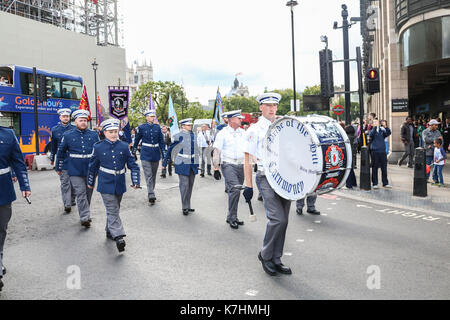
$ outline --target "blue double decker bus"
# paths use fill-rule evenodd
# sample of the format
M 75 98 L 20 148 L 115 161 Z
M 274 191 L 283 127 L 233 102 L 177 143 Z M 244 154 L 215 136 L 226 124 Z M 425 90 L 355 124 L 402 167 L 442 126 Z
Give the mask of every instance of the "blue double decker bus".
M 21 149 L 24 154 L 32 153 L 36 152 L 35 126 L 34 115 L 34 94 L 33 69 L 29 67 L 18 66 L 14 65 L 0 65 L 0 111 L 4 117 L 0 117 L 0 125 L 6 127 L 13 129 L 19 141 Z M 83 82 L 81 77 L 37 69 L 37 74 L 45 76 L 49 82 L 51 96 L 46 102 L 42 103 L 38 102 L 38 116 L 39 152 L 47 152 L 49 143 L 51 138 L 51 128 L 58 123 L 59 119 L 57 110 L 61 108 L 69 108 L 73 110 L 78 109 L 82 93 Z

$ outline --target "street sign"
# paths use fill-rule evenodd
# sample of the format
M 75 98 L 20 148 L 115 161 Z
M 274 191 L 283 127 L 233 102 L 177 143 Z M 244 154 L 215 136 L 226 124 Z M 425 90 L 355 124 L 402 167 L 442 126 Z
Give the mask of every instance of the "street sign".
M 330 107 L 329 102 L 329 98 L 320 96 L 321 95 L 303 95 L 303 112 L 307 112 L 328 111 Z
M 337 115 L 339 115 L 343 114 L 344 110 L 344 109 L 341 105 L 337 105 L 333 107 L 333 113 Z

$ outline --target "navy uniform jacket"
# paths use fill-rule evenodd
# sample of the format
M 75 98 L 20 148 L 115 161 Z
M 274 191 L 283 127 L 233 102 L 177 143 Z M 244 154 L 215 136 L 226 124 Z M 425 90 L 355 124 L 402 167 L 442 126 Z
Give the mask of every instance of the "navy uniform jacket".
M 30 191 L 30 187 L 28 177 L 27 170 L 19 144 L 13 130 L 5 127 L 0 127 L 0 183 L 1 187 L 0 198 L 0 206 L 6 205 L 16 200 L 16 196 L 12 180 L 12 170 L 14 171 L 19 182 L 21 192 L 22 191 Z
M 131 154 L 127 143 L 119 140 L 112 142 L 107 139 L 105 139 L 94 144 L 94 150 L 93 157 L 90 159 L 88 173 L 88 185 L 93 187 L 95 184 L 95 180 L 98 174 L 98 182 L 97 191 L 101 193 L 121 195 L 126 192 L 125 171 L 125 163 L 131 171 L 131 179 L 133 185 L 140 185 L 140 169 L 135 160 L 134 156 Z M 110 171 L 116 171 L 114 173 Z
M 219 124 L 216 129 L 218 131 L 219 131 L 226 127 L 228 125 L 226 124 Z
M 164 154 L 165 144 L 164 138 L 162 133 L 161 128 L 158 124 L 153 124 L 148 123 L 140 125 L 136 130 L 135 139 L 133 149 L 133 154 L 136 154 L 137 147 L 142 139 L 141 154 L 141 160 L 155 162 L 159 161 Z
M 83 130 L 75 129 L 67 132 L 63 134 L 63 137 L 57 153 L 57 162 L 55 165 L 55 171 L 62 171 L 65 158 L 68 158 L 67 168 L 69 176 L 75 176 L 86 177 L 88 173 L 88 169 L 89 161 L 92 156 L 93 150 L 93 146 L 99 139 L 98 135 L 95 131 L 88 129 Z
M 174 142 L 170 146 L 164 158 L 162 166 L 166 168 L 167 163 L 171 156 L 172 152 L 176 152 L 177 155 L 175 159 L 174 165 L 175 169 L 175 173 L 181 175 L 190 176 L 191 168 L 195 175 L 198 173 L 199 153 L 198 144 L 196 143 L 196 139 L 193 132 L 188 132 L 182 129 L 180 132 L 173 136 Z
M 58 123 L 58 125 L 57 125 L 52 128 L 51 143 L 51 148 L 50 161 L 53 162 L 55 161 L 55 157 L 57 153 L 58 147 L 60 146 L 63 134 L 68 131 L 72 130 L 76 128 L 75 126 L 69 123 L 66 125 L 61 124 L 63 123 Z M 62 168 L 63 170 L 67 170 L 68 158 L 67 156 L 64 163 L 64 164 Z

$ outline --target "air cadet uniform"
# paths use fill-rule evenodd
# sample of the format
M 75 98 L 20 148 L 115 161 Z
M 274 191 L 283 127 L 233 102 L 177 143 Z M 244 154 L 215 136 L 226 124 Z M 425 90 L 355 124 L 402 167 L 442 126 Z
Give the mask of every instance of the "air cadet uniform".
M 154 190 L 156 177 L 160 159 L 164 155 L 165 143 L 161 128 L 159 124 L 147 123 L 139 126 L 136 130 L 136 134 L 132 153 L 136 156 L 137 147 L 142 139 L 142 142 L 140 154 L 141 154 L 141 161 L 147 185 L 148 199 L 151 204 L 154 204 L 156 199 Z M 155 110 L 150 110 L 145 113 L 145 116 L 156 116 Z
M 95 184 L 95 180 L 98 174 L 98 180 L 97 191 L 101 194 L 106 210 L 107 217 L 106 232 L 106 236 L 115 241 L 119 252 L 124 251 L 125 243 L 123 239 L 125 232 L 119 215 L 122 196 L 126 192 L 125 173 L 126 173 L 125 164 L 131 171 L 131 175 L 132 185 L 138 187 L 140 183 L 140 169 L 129 149 L 127 143 L 119 140 L 112 142 L 106 138 L 94 144 L 93 155 L 90 160 L 88 172 L 88 185 L 93 188 Z M 119 129 L 120 121 L 116 119 L 110 119 L 105 121 L 101 124 L 104 131 Z
M 19 144 L 13 130 L 4 127 L 0 127 L 0 183 L 1 187 L 0 198 L 0 292 L 3 286 L 2 278 L 5 271 L 2 263 L 3 255 L 3 249 L 7 233 L 7 227 L 12 214 L 12 210 L 11 203 L 16 200 L 16 196 L 12 179 L 12 171 L 14 171 L 19 182 L 21 192 L 22 191 L 30 191 L 30 186 L 28 178 L 27 170 Z M 0 112 L 0 117 L 2 116 Z
M 187 215 L 191 212 L 195 211 L 191 206 L 191 197 L 195 176 L 198 172 L 199 156 L 199 149 L 193 132 L 183 129 L 181 131 L 173 136 L 173 142 L 170 146 L 164 158 L 163 164 L 163 168 L 166 167 L 168 160 L 171 156 L 172 152 L 176 153 L 176 156 L 174 164 L 175 169 L 175 173 L 179 175 L 179 185 L 181 197 L 183 214 Z M 192 125 L 192 118 L 180 120 L 180 125 Z
M 226 188 L 228 191 L 228 213 L 226 221 L 232 228 L 237 229 L 239 225 L 243 225 L 244 223 L 238 220 L 237 215 L 238 204 L 240 196 L 240 188 L 244 181 L 244 170 L 243 166 L 244 162 L 244 151 L 243 147 L 245 143 L 244 137 L 245 131 L 239 127 L 235 130 L 229 125 L 218 132 L 213 146 L 220 151 L 221 165 L 223 175 L 225 180 Z M 228 112 L 227 117 L 230 118 L 235 117 L 244 118 L 241 114 L 241 110 Z
M 82 226 L 90 227 L 90 205 L 92 194 L 92 190 L 87 187 L 87 178 L 89 161 L 93 154 L 93 145 L 100 140 L 98 135 L 95 131 L 88 129 L 82 130 L 75 128 L 74 130 L 64 133 L 57 155 L 56 171 L 62 171 L 66 156 L 68 159 L 67 167 L 71 183 L 75 191 L 78 210 Z M 89 118 L 89 112 L 85 110 L 77 110 L 72 113 L 72 117 L 75 119 L 79 117 Z
M 71 212 L 71 206 L 75 204 L 75 193 L 71 185 L 70 180 L 67 169 L 68 158 L 67 155 L 62 168 L 62 173 L 60 176 L 61 187 L 61 191 L 62 199 L 65 210 L 67 213 Z M 50 161 L 54 163 L 58 148 L 61 143 L 62 137 L 64 133 L 77 128 L 69 122 L 66 126 L 62 123 L 59 123 L 52 128 Z M 58 113 L 60 116 L 65 115 L 71 115 L 71 109 L 68 108 L 58 109 Z
M 256 124 L 252 125 L 246 132 L 244 152 L 257 158 L 257 166 L 256 183 L 264 200 L 264 206 L 266 211 L 266 215 L 269 220 L 266 227 L 266 231 L 263 243 L 263 247 L 259 253 L 258 257 L 262 263 L 264 270 L 273 276 L 277 271 L 286 274 L 291 274 L 291 270 L 281 263 L 286 232 L 291 201 L 280 197 L 271 187 L 266 178 L 262 162 L 264 154 L 263 149 L 263 142 L 268 129 L 272 122 L 263 116 L 261 116 Z M 266 93 L 257 97 L 259 104 L 270 103 L 279 104 L 281 97 L 278 93 Z M 247 201 L 251 198 L 253 193 L 251 188 L 246 187 L 243 194 Z

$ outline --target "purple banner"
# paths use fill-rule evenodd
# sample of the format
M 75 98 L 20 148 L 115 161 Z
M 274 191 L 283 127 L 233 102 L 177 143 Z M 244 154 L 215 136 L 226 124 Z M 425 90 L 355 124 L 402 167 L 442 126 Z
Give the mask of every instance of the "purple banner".
M 109 104 L 110 108 L 109 112 L 112 117 L 119 119 L 121 119 L 128 116 L 129 96 L 129 87 L 112 87 L 108 87 L 109 91 Z

